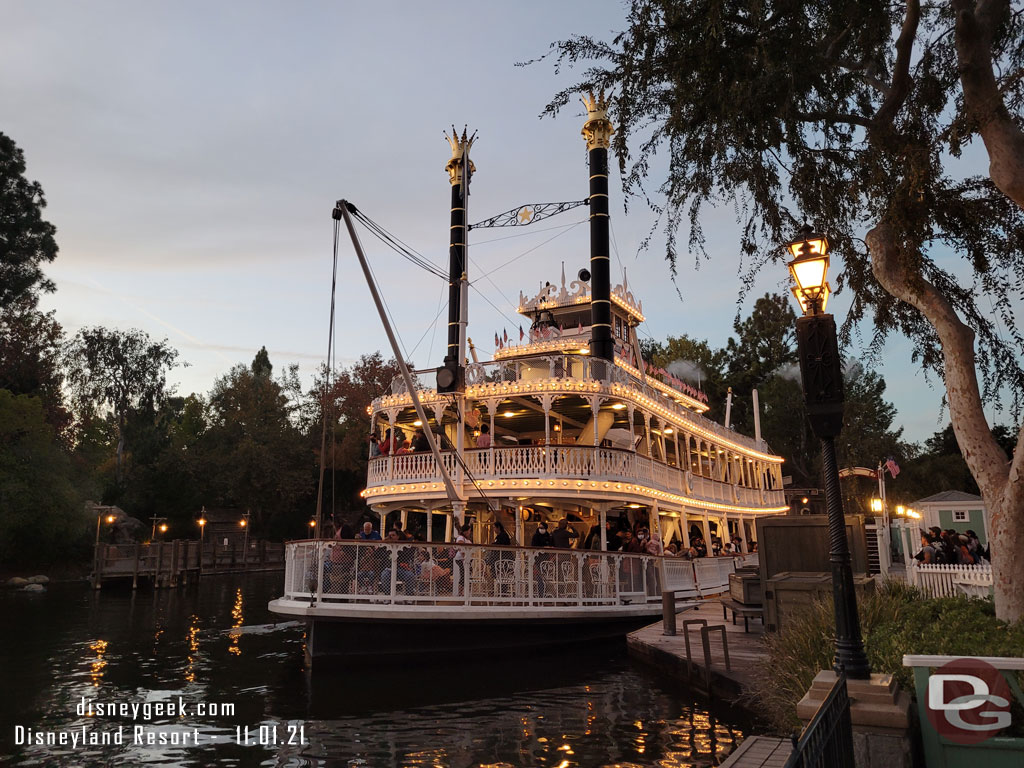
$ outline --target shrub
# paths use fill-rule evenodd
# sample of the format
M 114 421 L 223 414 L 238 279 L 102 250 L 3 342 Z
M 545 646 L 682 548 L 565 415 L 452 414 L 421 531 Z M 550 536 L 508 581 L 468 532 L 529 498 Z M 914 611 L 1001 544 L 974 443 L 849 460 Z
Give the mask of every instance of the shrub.
M 858 607 L 865 650 L 873 672 L 892 673 L 901 686 L 914 695 L 912 669 L 902 666 L 903 654 L 997 656 L 1024 657 L 1024 621 L 1011 626 L 995 618 L 994 607 L 990 600 L 955 598 L 927 598 L 920 591 L 901 582 L 889 581 L 859 600 Z M 830 595 L 788 618 L 782 632 L 766 636 L 768 657 L 756 677 L 750 693 L 755 709 L 775 732 L 788 734 L 801 726 L 794 709 L 820 670 L 832 668 L 834 653 L 834 613 Z

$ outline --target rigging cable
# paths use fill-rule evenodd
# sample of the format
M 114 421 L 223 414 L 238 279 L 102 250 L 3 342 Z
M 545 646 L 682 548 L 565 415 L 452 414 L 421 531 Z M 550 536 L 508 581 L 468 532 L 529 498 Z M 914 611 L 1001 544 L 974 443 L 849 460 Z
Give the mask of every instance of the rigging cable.
M 322 428 L 320 461 L 316 515 L 317 524 L 323 531 L 323 503 L 325 460 L 327 435 L 328 401 L 330 389 L 332 366 L 332 351 L 334 346 L 335 309 L 336 287 L 339 243 L 340 221 L 335 218 L 333 228 L 333 263 L 331 289 L 330 316 L 328 346 L 324 378 L 324 390 L 321 407 Z
M 508 266 L 532 252 L 560 237 L 568 232 L 572 231 L 575 227 L 588 221 L 589 220 L 580 220 L 571 226 L 564 229 L 557 234 L 537 245 L 527 250 L 515 257 L 484 274 L 478 280 L 493 274 L 498 271 Z
M 353 206 L 351 210 L 352 215 L 372 234 L 397 253 L 414 265 L 448 282 L 450 277 L 444 270 L 433 263 L 379 225 L 374 222 Z

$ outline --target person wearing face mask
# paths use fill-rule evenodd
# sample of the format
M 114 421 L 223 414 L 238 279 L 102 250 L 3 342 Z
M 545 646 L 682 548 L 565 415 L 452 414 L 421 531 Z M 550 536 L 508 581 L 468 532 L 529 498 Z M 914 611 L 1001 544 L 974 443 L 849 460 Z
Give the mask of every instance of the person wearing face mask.
M 553 546 L 553 542 L 552 537 L 548 530 L 546 522 L 541 522 L 539 526 L 533 535 L 531 542 L 531 547 L 549 547 Z

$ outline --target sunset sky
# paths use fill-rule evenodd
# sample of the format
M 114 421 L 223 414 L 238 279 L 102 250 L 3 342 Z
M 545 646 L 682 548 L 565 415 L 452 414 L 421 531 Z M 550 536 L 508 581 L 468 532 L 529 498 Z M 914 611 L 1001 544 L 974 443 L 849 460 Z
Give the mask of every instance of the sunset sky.
M 48 200 L 47 217 L 57 228 L 60 255 L 47 269 L 59 289 L 45 300 L 70 336 L 83 326 L 137 327 L 170 342 L 190 365 L 172 373 L 181 393 L 208 392 L 216 378 L 266 345 L 276 369 L 297 362 L 306 381 L 327 350 L 333 203 L 343 197 L 438 265 L 447 262 L 449 188 L 444 166 L 451 152 L 441 133 L 453 123 L 479 131 L 469 221 L 477 221 L 524 203 L 583 199 L 588 185 L 581 104 L 571 104 L 556 120 L 537 118 L 551 94 L 573 81 L 574 71 L 557 74 L 549 62 L 516 68 L 515 63 L 543 55 L 552 41 L 577 33 L 608 37 L 623 26 L 624 9 L 618 2 L 499 3 L 321 2 L 30 3 L 6 1 L 0 31 L 0 128 L 25 151 L 29 178 L 41 182 Z M 707 212 L 704 223 L 711 259 L 694 268 L 695 257 L 683 255 L 674 287 L 657 237 L 649 251 L 637 252 L 655 217 L 639 199 L 624 213 L 617 182 L 612 184 L 613 284 L 625 269 L 648 318 L 640 334 L 658 339 L 683 333 L 724 344 L 738 309 L 745 316 L 759 294 L 787 288 L 784 267 L 759 275 L 749 298 L 738 308 L 740 262 L 735 214 L 729 206 Z M 515 303 L 564 270 L 572 277 L 590 256 L 584 208 L 524 229 L 479 230 L 471 234 L 470 335 L 488 358 L 496 331 L 519 335 Z M 443 283 L 363 236 L 409 357 L 419 367 L 440 364 L 444 341 Z M 391 354 L 348 240 L 340 248 L 337 356 L 342 365 L 376 349 Z M 910 360 L 910 344 L 894 337 L 880 365 L 908 439 L 922 440 L 941 428 L 939 381 L 930 386 Z M 833 307 L 841 320 L 849 298 L 839 295 Z M 967 157 L 983 171 L 985 164 L 975 146 Z

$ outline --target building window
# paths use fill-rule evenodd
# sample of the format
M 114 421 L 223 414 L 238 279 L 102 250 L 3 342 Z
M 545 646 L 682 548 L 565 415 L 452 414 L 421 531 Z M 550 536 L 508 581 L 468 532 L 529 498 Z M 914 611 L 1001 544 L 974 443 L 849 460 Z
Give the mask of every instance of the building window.
M 954 522 L 968 522 L 968 515 L 967 511 L 963 510 L 955 510 L 953 513 L 953 518 Z

